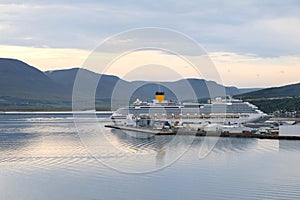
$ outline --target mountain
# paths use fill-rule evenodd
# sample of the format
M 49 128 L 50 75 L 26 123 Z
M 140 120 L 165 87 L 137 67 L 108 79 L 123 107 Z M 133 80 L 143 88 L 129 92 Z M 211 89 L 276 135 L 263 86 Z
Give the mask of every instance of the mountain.
M 285 86 L 268 88 L 252 92 L 238 95 L 234 96 L 237 98 L 246 99 L 256 99 L 265 98 L 263 99 L 270 98 L 276 98 L 291 97 L 295 97 L 300 96 L 300 83 L 296 83 L 298 84 L 287 85 Z
M 241 94 L 243 94 L 252 92 L 264 89 L 262 88 L 239 88 L 240 95 Z
M 81 75 L 87 80 L 95 82 L 98 82 L 98 87 L 100 88 L 101 86 L 101 92 L 99 89 L 96 98 L 101 98 L 99 99 L 107 98 L 111 98 L 111 96 L 113 89 L 115 85 L 118 81 L 124 82 L 124 81 L 115 76 L 105 75 L 101 75 L 85 69 L 73 68 L 72 69 L 49 71 L 44 72 L 47 76 L 57 84 L 62 85 L 67 95 L 72 96 L 73 88 L 76 77 L 78 70 L 80 70 Z M 99 83 L 98 81 L 99 78 Z
M 156 83 L 154 82 L 136 81 L 129 82 L 121 79 L 115 76 L 107 75 L 101 75 L 84 69 L 80 69 L 82 74 L 89 80 L 94 79 L 99 79 L 98 89 L 96 95 L 97 98 L 110 98 L 115 87 L 118 88 L 118 92 L 125 93 L 134 90 L 133 96 L 138 98 L 142 98 L 146 100 L 151 100 L 155 92 L 159 90 L 163 90 L 166 94 L 169 99 L 174 99 L 174 93 L 171 91 L 180 90 L 180 88 L 182 93 L 186 92 L 183 87 L 188 84 L 195 90 L 197 98 L 209 98 L 213 93 L 220 94 L 222 90 L 226 92 L 227 95 L 234 95 L 241 94 L 245 89 L 241 89 L 241 90 L 235 87 L 225 87 L 213 81 L 207 81 L 203 79 L 188 79 L 180 80 L 172 82 L 162 82 Z M 73 69 L 50 71 L 46 71 L 45 74 L 57 83 L 63 85 L 70 91 L 72 91 L 78 68 L 73 68 Z M 245 91 L 251 91 L 256 89 L 247 89 Z M 208 87 L 212 90 L 209 92 Z
M 42 72 L 35 68 L 21 61 L 13 59 L 6 59 L 0 58 L 0 92 L 1 96 L 9 96 L 19 98 L 32 99 L 30 98 L 39 99 L 47 99 L 60 98 L 64 94 L 60 87 L 60 85 L 55 82 Z
M 19 60 L 13 59 L 0 58 L 0 110 L 71 110 L 71 104 L 73 87 L 76 76 L 79 69 L 77 68 L 62 70 L 49 71 L 43 72 Z M 90 82 L 84 80 L 90 80 L 97 84 L 98 83 L 95 96 L 96 100 L 96 107 L 100 109 L 110 109 L 111 105 L 111 97 L 115 100 L 127 99 L 131 102 L 137 98 L 145 101 L 153 99 L 155 91 L 161 90 L 165 92 L 167 99 L 177 100 L 174 91 L 181 95 L 180 100 L 188 97 L 187 89 L 182 86 L 187 85 L 195 90 L 195 94 L 197 99 L 208 98 L 212 95 L 218 94 L 218 91 L 225 90 L 228 95 L 235 95 L 240 94 L 244 91 L 234 87 L 225 87 L 215 82 L 201 79 L 192 79 L 180 80 L 173 82 L 168 82 L 154 83 L 142 81 L 135 81 L 129 82 L 121 79 L 115 76 L 107 75 L 101 75 L 88 70 L 80 69 L 84 79 L 80 84 L 84 85 Z M 208 90 L 207 85 L 211 88 L 211 91 Z M 81 96 L 84 96 L 84 90 Z M 87 85 L 87 89 L 91 88 Z M 125 102 L 118 102 L 120 104 Z
M 59 84 L 54 81 L 41 71 L 19 60 L 6 58 L 0 58 L 0 110 L 51 110 L 60 109 L 61 107 L 56 108 L 58 104 L 65 106 L 65 102 L 69 102 L 70 98 L 66 95 L 63 87 Z
M 287 114 L 285 113 L 292 112 L 300 112 L 300 83 L 288 85 L 285 86 L 268 88 L 248 93 L 237 95 L 233 97 L 238 98 L 248 101 L 253 104 L 254 104 L 260 108 L 258 109 L 260 109 L 266 113 L 274 114 L 277 116 L 287 116 Z

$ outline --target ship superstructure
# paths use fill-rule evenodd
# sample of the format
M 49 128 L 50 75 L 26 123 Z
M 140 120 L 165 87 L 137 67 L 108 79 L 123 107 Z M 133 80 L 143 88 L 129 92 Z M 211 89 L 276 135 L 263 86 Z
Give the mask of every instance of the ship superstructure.
M 169 101 L 165 100 L 163 92 L 156 92 L 156 98 L 151 102 L 143 102 L 138 99 L 130 106 L 119 108 L 111 117 L 116 124 L 126 124 L 133 120 L 131 119 L 148 118 L 155 120 L 167 121 L 171 123 L 178 121 L 185 123 L 202 123 L 204 122 L 226 124 L 237 124 L 268 120 L 268 115 L 259 110 L 256 106 L 248 102 L 243 102 L 242 100 L 234 99 L 229 97 L 225 98 L 215 98 L 204 104 L 188 102 L 184 103 L 178 103 L 174 101 Z

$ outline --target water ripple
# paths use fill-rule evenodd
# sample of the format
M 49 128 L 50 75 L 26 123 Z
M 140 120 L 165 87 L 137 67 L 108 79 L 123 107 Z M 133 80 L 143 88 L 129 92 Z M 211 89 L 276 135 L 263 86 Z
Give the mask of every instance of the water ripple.
M 160 171 L 138 175 L 125 174 L 112 170 L 100 162 L 104 160 L 116 161 L 127 167 L 146 163 L 135 163 L 135 155 L 153 153 L 157 154 L 155 162 L 159 165 L 164 162 L 165 156 L 185 148 L 184 142 L 170 146 L 166 152 L 164 147 L 172 140 L 174 136 L 158 136 L 146 139 L 134 138 L 117 131 L 112 131 L 104 138 L 112 142 L 119 151 L 109 147 L 103 148 L 101 152 L 92 156 L 82 143 L 70 116 L 65 117 L 61 116 L 55 117 L 40 116 L 37 118 L 23 117 L 10 118 L 6 120 L 2 116 L 0 126 L 0 188 L 5 188 L 5 197 L 16 199 L 24 194 L 25 190 L 34 191 L 39 196 L 33 199 L 53 199 L 54 191 L 62 191 L 59 199 L 65 199 L 65 194 L 74 199 L 193 199 L 300 199 L 300 145 L 299 141 L 271 140 L 233 138 L 220 138 L 212 152 L 202 160 L 198 157 L 203 138 L 197 137 L 184 155 L 172 165 Z M 107 119 L 99 119 L 104 124 Z M 40 183 L 46 183 L 45 187 Z M 102 145 L 101 140 L 98 145 Z

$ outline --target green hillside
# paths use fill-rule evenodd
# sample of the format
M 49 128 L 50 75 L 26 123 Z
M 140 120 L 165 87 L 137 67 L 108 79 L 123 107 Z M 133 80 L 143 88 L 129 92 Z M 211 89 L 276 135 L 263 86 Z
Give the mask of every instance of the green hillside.
M 299 97 L 300 95 L 300 83 L 298 83 L 296 84 L 288 85 L 280 87 L 274 87 L 260 90 L 248 93 L 240 94 L 241 95 L 236 95 L 235 98 L 246 99 L 258 99 L 265 98 L 263 99 L 270 98 L 289 97 Z
M 255 105 L 259 107 L 259 109 L 260 109 L 266 113 L 272 113 L 277 112 L 281 113 L 298 111 L 299 113 L 300 109 L 300 98 L 287 98 L 283 99 L 263 99 L 251 100 L 250 102 Z
M 260 90 L 252 92 L 234 96 L 236 98 L 242 99 L 250 102 L 257 106 L 263 111 L 267 113 L 277 113 L 280 115 L 282 115 L 288 112 L 296 112 L 300 113 L 300 83 L 296 84 L 288 85 L 285 86 L 279 87 L 274 87 Z

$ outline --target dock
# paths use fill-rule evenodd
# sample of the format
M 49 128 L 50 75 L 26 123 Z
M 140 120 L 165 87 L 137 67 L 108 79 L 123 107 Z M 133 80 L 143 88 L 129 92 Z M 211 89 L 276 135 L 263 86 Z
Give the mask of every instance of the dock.
M 122 126 L 109 125 L 105 125 L 105 127 L 109 128 L 122 130 L 127 131 L 133 131 L 139 133 L 144 133 L 152 135 L 175 135 L 173 130 L 169 129 L 168 130 L 158 129 L 141 128 L 132 127 Z
M 106 128 L 117 129 L 121 130 L 134 132 L 139 133 L 153 135 L 151 136 L 160 135 L 178 135 L 176 134 L 185 135 L 191 135 L 201 137 L 206 137 L 204 136 L 213 137 L 220 137 L 241 138 L 253 138 L 262 139 L 283 140 L 300 140 L 300 136 L 285 136 L 279 135 L 273 134 L 275 135 L 269 134 L 259 134 L 239 133 L 231 133 L 227 132 L 215 133 L 206 133 L 206 132 L 202 130 L 192 131 L 187 129 L 187 130 L 182 131 L 181 129 L 180 133 L 178 133 L 178 129 L 169 129 L 165 130 L 157 129 L 152 129 L 146 128 L 121 126 L 111 125 L 105 125 Z

